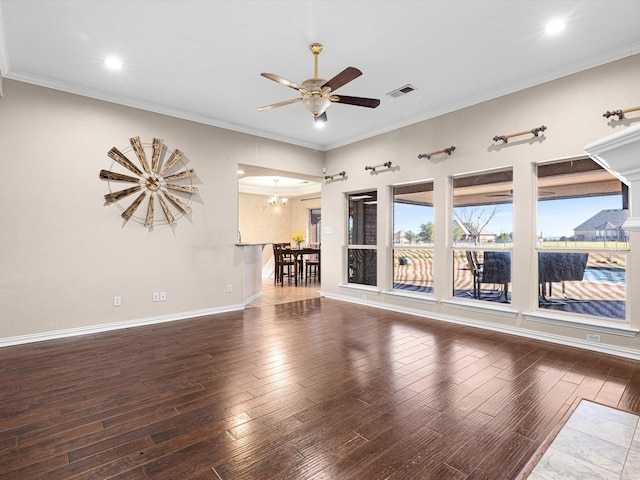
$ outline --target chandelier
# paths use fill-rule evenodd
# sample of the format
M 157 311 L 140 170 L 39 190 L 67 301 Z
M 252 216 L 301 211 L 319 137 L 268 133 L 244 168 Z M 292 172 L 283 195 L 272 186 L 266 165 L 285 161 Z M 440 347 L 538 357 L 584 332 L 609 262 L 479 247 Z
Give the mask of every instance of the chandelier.
M 278 189 L 277 188 L 279 180 L 278 179 L 274 179 L 274 181 L 276 185 L 275 189 L 275 193 L 269 200 L 269 205 L 275 209 L 276 211 L 280 209 L 282 207 L 286 206 L 288 199 L 286 198 L 281 198 L 278 193 Z

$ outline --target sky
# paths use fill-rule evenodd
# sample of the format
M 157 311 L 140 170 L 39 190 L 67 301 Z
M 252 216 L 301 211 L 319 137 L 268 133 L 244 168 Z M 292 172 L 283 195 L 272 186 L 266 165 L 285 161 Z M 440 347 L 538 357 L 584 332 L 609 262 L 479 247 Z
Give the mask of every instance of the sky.
M 601 211 L 607 209 L 620 209 L 622 205 L 621 194 L 614 195 L 543 201 L 538 201 L 538 223 L 537 234 L 547 238 L 552 237 L 573 236 L 573 229 Z
M 600 211 L 606 209 L 621 209 L 621 195 L 617 195 L 538 201 L 538 217 L 537 232 L 546 238 L 550 238 L 573 235 L 573 229 Z M 433 207 L 428 207 L 396 203 L 394 207 L 394 231 L 412 231 L 416 233 L 420 233 L 420 224 L 434 222 L 433 213 Z M 497 234 L 513 232 L 512 209 L 512 204 L 497 205 L 498 211 L 485 229 Z M 489 211 L 494 207 L 489 205 Z

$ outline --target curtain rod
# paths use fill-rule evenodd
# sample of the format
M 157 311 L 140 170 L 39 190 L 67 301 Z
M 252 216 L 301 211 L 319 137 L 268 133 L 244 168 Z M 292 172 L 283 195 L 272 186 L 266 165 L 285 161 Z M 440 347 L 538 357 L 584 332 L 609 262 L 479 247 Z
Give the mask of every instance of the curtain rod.
M 635 106 L 637 107 L 633 107 L 611 111 L 606 111 L 602 116 L 606 118 L 608 118 L 612 116 L 618 116 L 618 120 L 621 120 L 625 118 L 623 114 L 627 113 L 640 110 L 640 106 Z
M 543 125 L 540 127 L 534 128 L 530 130 L 523 131 L 511 134 L 492 137 L 494 142 L 501 141 L 506 144 L 510 138 L 527 134 L 532 134 L 536 137 L 538 137 L 540 132 L 544 132 L 547 128 L 547 127 Z
M 389 161 L 382 164 L 377 165 L 373 166 L 365 166 L 365 170 L 369 170 L 376 171 L 376 169 L 384 167 L 389 168 L 387 169 L 391 168 L 392 163 L 393 162 Z
M 346 172 L 344 171 L 343 171 L 329 175 L 325 175 L 324 178 L 326 180 L 332 180 L 335 178 L 333 177 L 342 176 L 344 179 L 346 176 Z
M 455 146 L 450 146 L 452 147 L 447 148 L 437 151 L 429 153 L 421 154 L 418 155 L 418 159 L 426 158 L 430 160 L 431 156 L 443 153 L 447 153 L 445 154 L 450 155 L 455 150 Z

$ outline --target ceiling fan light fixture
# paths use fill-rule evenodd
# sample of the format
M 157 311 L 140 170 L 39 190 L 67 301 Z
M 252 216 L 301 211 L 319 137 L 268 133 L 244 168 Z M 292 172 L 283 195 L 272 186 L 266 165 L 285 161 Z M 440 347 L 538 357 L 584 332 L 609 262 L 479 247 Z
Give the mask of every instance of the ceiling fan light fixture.
M 323 114 L 327 109 L 332 102 L 328 99 L 319 95 L 305 95 L 302 101 L 303 104 L 312 116 L 317 117 Z

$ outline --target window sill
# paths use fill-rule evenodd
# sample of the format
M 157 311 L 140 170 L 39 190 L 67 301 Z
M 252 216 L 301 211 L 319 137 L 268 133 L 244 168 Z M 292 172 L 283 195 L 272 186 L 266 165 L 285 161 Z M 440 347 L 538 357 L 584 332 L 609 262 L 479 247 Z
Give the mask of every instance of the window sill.
M 437 300 L 430 294 L 425 294 L 402 292 L 395 290 L 390 290 L 382 292 L 382 296 L 397 298 L 404 300 L 408 300 L 426 304 L 433 305 L 437 304 Z
M 441 302 L 444 306 L 452 308 L 480 313 L 489 313 L 506 317 L 513 318 L 517 318 L 517 312 L 512 309 L 508 304 L 498 304 L 490 302 L 455 300 L 444 300 Z
M 528 312 L 523 314 L 524 319 L 529 321 L 579 329 L 627 337 L 635 337 L 640 330 L 630 327 L 627 323 L 580 317 L 579 319 L 561 315 L 556 315 L 547 313 L 543 314 L 539 312 Z
M 376 295 L 380 295 L 380 290 L 375 286 L 364 285 L 356 284 L 351 284 L 339 284 L 338 287 L 342 289 L 351 290 L 360 292 L 364 293 L 368 293 Z

